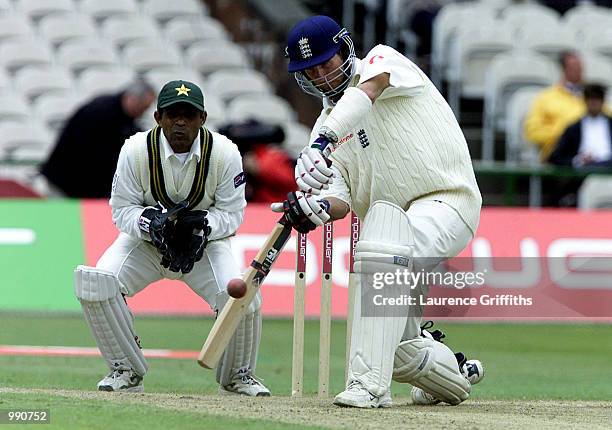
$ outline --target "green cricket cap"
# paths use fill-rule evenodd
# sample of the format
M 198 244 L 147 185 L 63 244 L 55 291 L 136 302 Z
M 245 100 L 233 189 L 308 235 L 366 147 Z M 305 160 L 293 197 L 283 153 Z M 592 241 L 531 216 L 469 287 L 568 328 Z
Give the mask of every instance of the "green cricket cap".
M 163 86 L 158 96 L 157 105 L 157 110 L 162 109 L 174 104 L 183 102 L 190 104 L 202 111 L 205 111 L 204 102 L 204 97 L 201 89 L 195 84 L 189 81 L 175 80 L 167 83 Z

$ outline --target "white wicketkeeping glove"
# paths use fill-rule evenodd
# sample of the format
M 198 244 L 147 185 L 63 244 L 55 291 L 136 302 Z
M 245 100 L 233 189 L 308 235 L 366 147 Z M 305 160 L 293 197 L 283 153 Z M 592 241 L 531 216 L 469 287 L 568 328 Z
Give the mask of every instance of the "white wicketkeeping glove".
M 321 152 L 318 148 L 306 147 L 301 152 L 295 168 L 295 173 L 296 183 L 299 189 L 305 193 L 319 195 L 321 190 L 328 189 L 333 180 L 334 172 L 330 167 L 331 163 Z

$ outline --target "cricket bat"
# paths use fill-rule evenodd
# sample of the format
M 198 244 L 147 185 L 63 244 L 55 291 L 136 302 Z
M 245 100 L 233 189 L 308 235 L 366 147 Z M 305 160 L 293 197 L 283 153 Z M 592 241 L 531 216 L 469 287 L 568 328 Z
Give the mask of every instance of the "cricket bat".
M 273 264 L 281 252 L 291 235 L 291 225 L 286 222 L 283 217 L 278 222 L 268 237 L 264 245 L 260 250 L 243 276 L 243 280 L 247 287 L 246 295 L 239 299 L 230 298 L 219 314 L 202 348 L 197 361 L 203 368 L 214 369 L 217 364 L 235 332 L 240 321 L 262 283 L 270 271 Z

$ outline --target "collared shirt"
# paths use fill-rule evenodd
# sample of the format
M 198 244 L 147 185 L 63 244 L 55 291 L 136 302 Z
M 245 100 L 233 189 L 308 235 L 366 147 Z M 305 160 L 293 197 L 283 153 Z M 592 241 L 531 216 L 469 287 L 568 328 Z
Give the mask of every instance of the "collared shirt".
M 244 192 L 244 176 L 241 157 L 236 145 L 223 135 L 213 132 L 213 143 L 208 174 L 206 180 L 204 197 L 195 209 L 208 211 L 208 221 L 211 228 L 210 240 L 224 238 L 234 234 L 242 222 L 246 203 Z M 128 139 L 122 148 L 113 182 L 110 202 L 113 221 L 120 231 L 135 237 L 148 240 L 148 235 L 142 233 L 139 227 L 138 220 L 145 207 L 153 206 L 157 203 L 151 197 L 146 146 L 147 132 L 141 132 Z M 161 131 L 160 147 L 166 188 L 169 197 L 176 203 L 187 197 L 191 188 L 197 164 L 202 156 L 199 143 L 199 134 L 195 139 L 184 162 L 180 161 L 182 157 L 174 152 Z
M 598 162 L 610 160 L 612 155 L 609 119 L 605 116 L 601 114 L 595 117 L 585 116 L 581 121 L 581 140 L 578 154 L 589 154 L 593 162 Z
M 176 190 L 180 189 L 184 182 L 186 170 L 185 167 L 194 160 L 195 165 L 200 161 L 201 155 L 201 151 L 199 141 L 200 137 L 200 133 L 199 131 L 191 146 L 189 152 L 177 154 L 171 147 L 163 132 L 160 133 L 161 151 L 164 157 L 168 162 L 171 168 L 174 183 L 172 184 Z

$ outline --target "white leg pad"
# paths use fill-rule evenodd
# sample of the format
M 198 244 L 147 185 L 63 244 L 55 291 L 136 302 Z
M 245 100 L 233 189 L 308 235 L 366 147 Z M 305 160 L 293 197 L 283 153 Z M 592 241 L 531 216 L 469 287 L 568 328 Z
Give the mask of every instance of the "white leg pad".
M 357 244 L 355 257 L 356 289 L 352 336 L 349 363 L 348 382 L 359 381 L 371 393 L 377 396 L 382 396 L 388 392 L 391 382 L 394 354 L 405 327 L 407 315 L 402 317 L 392 316 L 372 317 L 362 316 L 362 288 L 368 288 L 363 285 L 365 277 L 375 271 L 394 271 L 398 269 L 409 269 L 413 247 L 412 230 L 406 214 L 399 206 L 383 201 L 377 201 L 372 206 L 366 216 L 362 225 L 361 237 Z
M 126 370 L 131 369 L 139 375 L 144 377 L 148 368 L 147 363 L 137 342 L 133 326 L 133 317 L 120 292 L 120 284 L 116 276 L 111 272 L 91 267 L 79 265 L 75 271 L 75 293 L 81 304 L 84 314 L 100 352 L 108 363 L 111 370 L 120 369 Z
M 239 373 L 246 372 L 254 374 L 256 366 L 261 333 L 261 325 L 262 319 L 260 309 L 261 299 L 256 297 L 239 324 L 233 337 L 230 341 L 217 368 L 216 378 L 218 383 L 223 386 L 230 384 L 234 376 Z
M 460 372 L 456 358 L 450 349 L 444 344 L 425 337 L 421 337 L 401 342 L 396 351 L 393 375 L 393 379 L 398 382 L 407 383 L 420 388 L 437 399 L 453 405 L 457 405 L 468 398 L 471 390 L 471 385 Z

